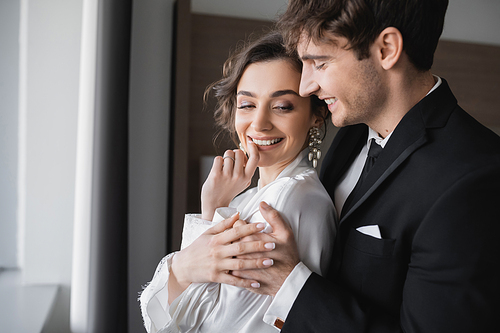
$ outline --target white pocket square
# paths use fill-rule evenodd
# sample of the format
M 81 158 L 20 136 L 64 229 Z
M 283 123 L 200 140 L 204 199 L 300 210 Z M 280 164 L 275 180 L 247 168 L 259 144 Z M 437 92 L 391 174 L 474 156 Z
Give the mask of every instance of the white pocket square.
M 368 235 L 378 239 L 382 239 L 379 227 L 378 225 L 370 225 L 366 226 L 358 227 L 356 230 L 366 235 Z

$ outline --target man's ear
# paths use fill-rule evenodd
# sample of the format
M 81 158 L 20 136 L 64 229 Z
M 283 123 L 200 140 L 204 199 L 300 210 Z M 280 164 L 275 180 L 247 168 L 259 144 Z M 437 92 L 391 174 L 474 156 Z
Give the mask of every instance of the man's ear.
M 372 51 L 380 65 L 386 70 L 393 68 L 400 59 L 403 51 L 403 38 L 401 32 L 396 28 L 392 27 L 388 27 L 381 32 L 377 38 L 372 46 L 373 47 Z

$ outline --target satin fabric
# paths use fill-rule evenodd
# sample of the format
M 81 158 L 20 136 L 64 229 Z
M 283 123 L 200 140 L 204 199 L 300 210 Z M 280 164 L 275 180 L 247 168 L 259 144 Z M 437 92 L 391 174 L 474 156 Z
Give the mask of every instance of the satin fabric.
M 214 224 L 238 211 L 241 219 L 251 222 L 265 222 L 258 208 L 261 201 L 265 201 L 280 212 L 284 218 L 292 227 L 298 247 L 301 260 L 313 271 L 319 274 L 327 272 L 335 237 L 335 209 L 329 196 L 319 181 L 316 171 L 310 167 L 305 149 L 297 158 L 280 173 L 276 180 L 264 187 L 258 186 L 247 191 L 235 198 L 228 208 L 218 209 L 212 222 L 201 220 L 198 215 L 186 214 L 182 247 L 186 247 L 202 233 Z M 214 283 L 191 284 L 169 307 L 167 286 L 172 253 L 161 261 L 153 278 L 140 297 L 142 312 L 146 328 L 149 333 L 156 332 L 276 332 L 277 328 L 262 321 L 273 299 L 271 296 L 259 295 L 237 287 Z M 271 232 L 269 224 L 264 232 Z

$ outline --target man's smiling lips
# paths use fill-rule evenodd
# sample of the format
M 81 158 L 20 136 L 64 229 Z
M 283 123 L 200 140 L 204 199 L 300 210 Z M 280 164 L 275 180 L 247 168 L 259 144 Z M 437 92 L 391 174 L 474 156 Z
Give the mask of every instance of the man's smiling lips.
M 327 98 L 323 100 L 327 103 L 326 104 L 330 105 L 331 104 L 335 104 L 335 102 L 339 99 L 335 97 L 336 98 Z
M 331 108 L 335 105 L 338 100 L 339 99 L 335 97 L 333 98 L 327 98 L 323 99 L 327 105 L 329 110 L 331 111 Z

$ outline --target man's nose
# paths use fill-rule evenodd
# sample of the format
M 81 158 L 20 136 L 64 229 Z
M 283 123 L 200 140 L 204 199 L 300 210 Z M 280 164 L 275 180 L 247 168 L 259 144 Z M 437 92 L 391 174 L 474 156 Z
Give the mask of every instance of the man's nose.
M 319 90 L 319 86 L 315 79 L 314 78 L 310 70 L 306 69 L 304 69 L 301 75 L 301 77 L 299 89 L 299 94 L 303 97 L 307 97 L 311 95 L 312 95 Z

